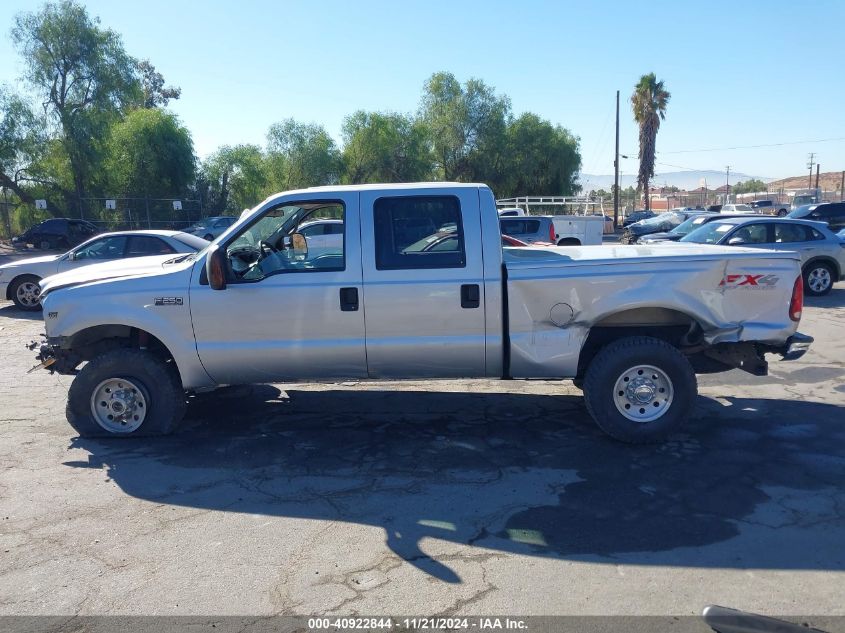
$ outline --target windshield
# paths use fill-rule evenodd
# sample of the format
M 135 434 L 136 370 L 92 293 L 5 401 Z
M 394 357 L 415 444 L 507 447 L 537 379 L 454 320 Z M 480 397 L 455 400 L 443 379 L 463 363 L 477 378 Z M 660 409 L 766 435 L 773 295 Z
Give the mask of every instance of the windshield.
M 717 244 L 724 236 L 728 232 L 737 225 L 734 224 L 715 221 L 705 224 L 687 234 L 685 237 L 681 238 L 680 242 L 687 242 L 705 244 Z
M 815 209 L 819 205 L 813 204 L 805 204 L 794 209 L 789 213 L 787 217 L 797 218 L 801 218 L 805 216 Z
M 640 221 L 640 226 L 653 226 L 662 224 L 666 222 L 673 224 L 680 224 L 684 219 L 682 215 L 674 212 L 668 212 L 646 219 Z
M 670 231 L 674 235 L 686 235 L 706 221 L 706 218 L 702 217 L 693 217 L 688 219 Z

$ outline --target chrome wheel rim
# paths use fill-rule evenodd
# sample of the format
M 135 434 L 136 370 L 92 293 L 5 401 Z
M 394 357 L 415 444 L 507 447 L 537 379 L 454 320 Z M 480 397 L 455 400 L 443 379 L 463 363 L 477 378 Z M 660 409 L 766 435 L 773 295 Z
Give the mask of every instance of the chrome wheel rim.
M 148 401 L 143 388 L 137 383 L 132 380 L 124 378 L 110 378 L 100 383 L 93 391 L 90 402 L 91 412 L 98 425 L 110 433 L 121 434 L 131 433 L 138 429 L 144 421 L 148 408 Z
M 22 283 L 18 286 L 15 294 L 19 303 L 27 307 L 36 307 L 39 303 L 38 297 L 40 293 L 40 289 L 38 283 L 30 281 L 27 281 Z
M 808 276 L 808 286 L 815 292 L 823 292 L 828 289 L 831 283 L 831 276 L 829 270 L 824 267 L 820 267 L 811 270 Z
M 626 370 L 618 378 L 614 386 L 613 397 L 616 408 L 625 418 L 638 423 L 649 423 L 659 418 L 671 407 L 674 396 L 674 391 L 672 382 L 668 375 L 659 368 L 649 365 L 637 365 Z

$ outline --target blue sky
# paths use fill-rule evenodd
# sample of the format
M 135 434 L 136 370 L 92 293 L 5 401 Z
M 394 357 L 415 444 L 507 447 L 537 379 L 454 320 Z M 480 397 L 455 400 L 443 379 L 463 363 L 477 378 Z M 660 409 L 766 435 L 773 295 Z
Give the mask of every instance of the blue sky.
M 129 54 L 151 60 L 170 83 L 182 86 L 184 96 L 171 107 L 191 130 L 198 155 L 205 156 L 221 144 L 263 143 L 269 125 L 287 117 L 322 124 L 339 142 L 342 119 L 356 109 L 409 112 L 417 109 L 422 85 L 431 72 L 447 69 L 462 81 L 477 76 L 511 98 L 515 115 L 528 110 L 567 127 L 580 138 L 585 173 L 612 174 L 614 91 L 622 91 L 621 152 L 633 158 L 621 162 L 623 174 L 636 172 L 637 135 L 627 100 L 639 75 L 653 70 L 673 94 L 658 139 L 658 173 L 686 169 L 725 169 L 770 178 L 806 173 L 807 153 L 816 152 L 823 171 L 845 170 L 845 39 L 845 4 L 842 0 L 698 2 L 590 2 L 360 1 L 145 1 L 85 0 L 90 13 L 121 34 Z M 0 13 L 0 82 L 16 82 L 22 65 L 7 36 L 15 13 L 39 8 L 41 2 L 4 0 Z M 808 141 L 814 142 L 763 148 L 693 152 L 689 150 Z

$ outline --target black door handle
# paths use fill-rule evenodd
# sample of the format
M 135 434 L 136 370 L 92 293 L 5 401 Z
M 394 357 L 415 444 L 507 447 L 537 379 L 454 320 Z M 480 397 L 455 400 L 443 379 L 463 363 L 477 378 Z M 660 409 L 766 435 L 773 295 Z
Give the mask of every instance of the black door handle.
M 349 287 L 345 288 L 340 288 L 340 307 L 341 311 L 357 311 L 359 307 L 358 289 L 354 287 Z
M 461 287 L 461 308 L 476 308 L 480 307 L 480 289 L 478 284 L 463 284 Z

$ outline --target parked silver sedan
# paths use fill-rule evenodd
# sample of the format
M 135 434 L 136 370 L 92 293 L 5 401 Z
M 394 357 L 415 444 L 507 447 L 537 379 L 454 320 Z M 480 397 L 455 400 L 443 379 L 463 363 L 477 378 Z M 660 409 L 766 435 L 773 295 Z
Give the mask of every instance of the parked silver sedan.
M 681 238 L 680 243 L 715 244 L 797 252 L 801 257 L 805 292 L 809 295 L 818 296 L 829 293 L 834 283 L 845 279 L 845 243 L 821 222 L 772 217 L 734 217 L 719 221 L 711 221 Z
M 125 258 L 197 252 L 209 244 L 207 240 L 179 231 L 143 230 L 99 234 L 61 255 L 50 255 L 19 260 L 0 266 L 0 298 L 13 301 L 18 308 L 25 310 L 40 310 L 38 282 L 45 277 L 87 265 Z

